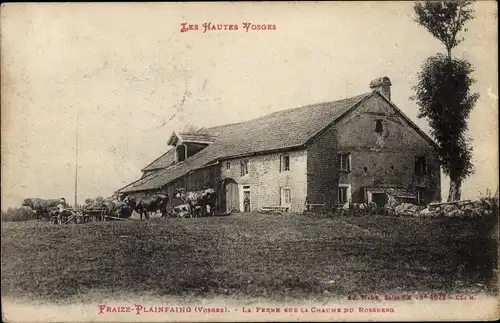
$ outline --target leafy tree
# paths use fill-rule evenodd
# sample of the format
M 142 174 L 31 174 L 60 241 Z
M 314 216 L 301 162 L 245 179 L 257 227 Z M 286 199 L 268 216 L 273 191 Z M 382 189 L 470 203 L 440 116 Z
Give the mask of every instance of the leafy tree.
M 91 198 L 86 198 L 84 202 L 84 205 L 87 207 L 89 207 L 93 205 L 94 204 L 94 200 Z
M 468 119 L 471 111 L 479 98 L 479 93 L 470 93 L 470 87 L 476 81 L 471 75 L 474 71 L 471 63 L 463 59 L 457 59 L 452 56 L 452 50 L 464 40 L 459 35 L 467 21 L 473 19 L 472 1 L 461 0 L 452 2 L 444 2 L 428 1 L 415 3 L 414 8 L 416 15 L 415 21 L 426 29 L 446 47 L 446 55 L 438 54 L 428 58 L 422 66 L 422 70 L 418 75 L 418 83 L 414 88 L 415 94 L 412 98 L 419 106 L 419 118 L 426 118 L 429 122 L 432 133 L 439 146 L 438 155 L 444 173 L 450 177 L 450 186 L 448 201 L 460 200 L 461 194 L 461 187 L 463 180 L 473 173 L 471 139 L 467 137 Z
M 457 37 L 467 21 L 473 19 L 473 10 L 471 7 L 474 1 L 470 0 L 459 0 L 457 1 L 427 1 L 415 3 L 414 9 L 416 14 L 416 22 L 426 28 L 428 32 L 444 44 L 446 48 L 448 56 L 451 60 L 451 55 L 452 49 L 459 45 L 465 39 Z M 464 32 L 468 31 L 465 27 Z
M 99 196 L 94 199 L 90 198 L 85 199 L 85 207 L 91 208 L 94 207 L 98 207 L 104 204 L 105 200 L 103 197 Z

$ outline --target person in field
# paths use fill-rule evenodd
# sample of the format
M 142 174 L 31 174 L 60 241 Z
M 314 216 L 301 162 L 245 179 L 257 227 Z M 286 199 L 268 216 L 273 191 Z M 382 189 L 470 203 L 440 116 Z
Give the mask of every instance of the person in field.
M 61 197 L 58 204 L 57 203 L 56 210 L 57 218 L 59 223 L 63 223 L 62 222 L 63 217 L 70 215 L 70 211 L 68 209 L 69 205 L 66 202 L 65 198 L 63 197 Z
M 58 212 L 60 214 L 61 214 L 65 212 L 68 206 L 64 197 L 62 197 L 62 199 L 61 197 L 57 206 Z

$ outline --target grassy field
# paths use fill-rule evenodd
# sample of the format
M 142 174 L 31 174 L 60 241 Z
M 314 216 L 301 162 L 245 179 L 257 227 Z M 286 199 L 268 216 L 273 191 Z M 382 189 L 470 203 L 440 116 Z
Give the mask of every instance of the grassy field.
M 496 292 L 497 242 L 493 230 L 497 225 L 496 219 L 484 220 L 394 218 L 381 216 L 324 218 L 295 215 L 284 216 L 250 214 L 213 218 L 112 222 L 57 226 L 34 221 L 2 223 L 2 296 L 49 300 L 76 298 L 97 291 L 103 294 L 146 293 L 160 296 L 173 295 L 181 296 L 186 295 L 261 297 L 272 299 L 336 296 L 365 293 L 396 293 L 420 291 L 471 292 Z

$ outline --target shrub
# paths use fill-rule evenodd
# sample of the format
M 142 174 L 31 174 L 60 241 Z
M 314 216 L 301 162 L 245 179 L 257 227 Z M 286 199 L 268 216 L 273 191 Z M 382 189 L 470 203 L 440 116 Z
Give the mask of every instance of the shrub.
M 25 221 L 36 220 L 37 218 L 36 213 L 32 210 L 28 208 L 20 207 L 9 207 L 6 211 L 2 210 L 1 213 L 1 221 L 8 222 L 16 222 Z

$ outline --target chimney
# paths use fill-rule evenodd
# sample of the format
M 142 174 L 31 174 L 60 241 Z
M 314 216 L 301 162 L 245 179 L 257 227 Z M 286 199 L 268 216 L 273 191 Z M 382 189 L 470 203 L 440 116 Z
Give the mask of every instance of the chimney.
M 390 79 L 387 77 L 381 77 L 371 81 L 369 86 L 372 90 L 373 91 L 377 91 L 380 93 L 390 101 L 391 101 L 391 84 L 392 86 Z

